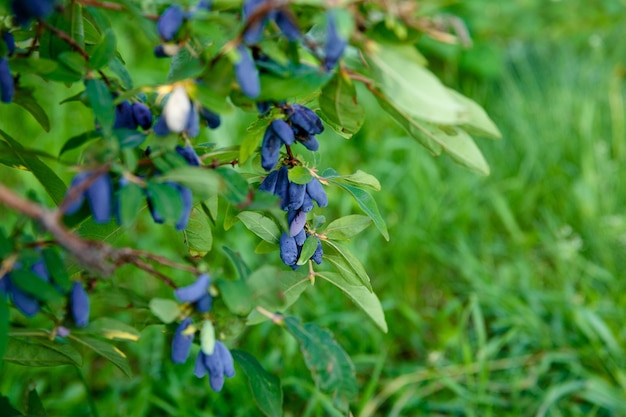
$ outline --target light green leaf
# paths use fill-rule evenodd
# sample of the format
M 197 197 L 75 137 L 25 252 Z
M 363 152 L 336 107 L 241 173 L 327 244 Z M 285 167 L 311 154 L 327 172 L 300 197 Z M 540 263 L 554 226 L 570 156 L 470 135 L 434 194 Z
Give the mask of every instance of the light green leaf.
M 248 384 L 258 408 L 268 417 L 282 417 L 283 394 L 280 379 L 276 376 L 265 371 L 258 361 L 251 355 L 246 352 L 238 350 L 230 350 L 234 359 L 241 368 L 248 379 Z
M 164 323 L 169 324 L 176 320 L 180 314 L 179 304 L 174 301 L 175 300 L 168 299 L 152 298 L 149 303 L 149 307 L 152 313 Z
M 130 225 L 136 220 L 141 210 L 146 204 L 146 197 L 144 193 L 144 189 L 136 184 L 130 182 L 120 188 L 118 200 L 120 220 L 122 225 Z
M 384 220 L 380 214 L 376 202 L 368 192 L 362 189 L 349 185 L 336 182 L 339 186 L 349 192 L 355 199 L 363 211 L 371 218 L 378 229 L 385 239 L 389 242 L 389 234 Z
M 325 122 L 331 125 L 337 133 L 346 138 L 350 138 L 359 131 L 365 119 L 365 113 L 363 108 L 357 101 L 355 86 L 349 78 L 344 77 L 342 72 L 338 72 L 322 89 L 321 94 L 318 99 L 321 111 L 320 115 Z
M 458 124 L 467 120 L 466 109 L 449 92 L 439 79 L 422 65 L 423 59 L 413 46 L 386 44 L 378 44 L 367 57 L 373 69 L 373 76 L 382 92 L 394 102 L 395 106 L 403 112 L 413 117 L 435 123 L 448 124 Z
M 239 164 L 242 165 L 249 159 L 251 155 L 255 153 L 260 145 L 265 131 L 270 123 L 270 120 L 266 118 L 262 118 L 255 121 L 249 126 L 241 144 L 239 156 Z
M 288 174 L 289 181 L 298 184 L 308 184 L 313 177 L 311 174 L 310 170 L 301 166 L 297 166 L 289 169 Z
M 66 365 L 82 366 L 82 357 L 75 348 L 68 344 L 55 343 L 42 338 L 18 339 L 10 336 L 3 360 L 25 366 L 44 367 Z
M 316 67 L 305 65 L 300 66 L 290 69 L 288 73 L 280 74 L 280 75 L 267 72 L 261 73 L 260 77 L 261 87 L 261 93 L 256 101 L 281 101 L 287 99 L 293 99 L 299 97 L 305 97 L 311 94 L 324 85 L 331 77 L 331 73 L 322 72 Z
M 107 339 L 116 340 L 138 341 L 140 336 L 140 332 L 133 327 L 125 323 L 115 319 L 106 317 L 102 317 L 91 322 L 85 330 L 98 335 Z
M 218 193 L 220 185 L 220 177 L 212 170 L 205 169 L 198 167 L 186 166 L 172 169 L 160 176 L 154 179 L 154 181 L 165 182 L 169 181 L 178 183 L 187 187 L 196 195 L 200 198 L 204 199 Z
M 357 279 L 367 288 L 372 291 L 370 279 L 362 264 L 356 256 L 348 249 L 336 242 L 328 240 L 323 241 L 324 253 L 324 259 L 326 259 L 336 267 L 339 272 L 343 274 L 346 278 L 350 279 L 355 276 L 359 278 Z
M 221 247 L 230 260 L 238 273 L 239 279 L 244 281 L 247 280 L 251 272 L 250 269 L 243 259 L 240 253 L 233 250 L 226 246 Z
M 319 240 L 316 236 L 309 236 L 305 241 L 302 247 L 301 253 L 296 265 L 303 265 L 307 263 L 311 257 L 315 252 L 317 248 Z
M 216 340 L 215 331 L 213 324 L 210 320 L 205 320 L 203 323 L 200 334 L 201 350 L 207 355 L 213 354 Z
M 245 211 L 238 214 L 237 216 L 248 229 L 264 240 L 270 243 L 278 243 L 281 233 L 279 228 L 273 220 L 259 213 L 249 211 Z
M 215 170 L 216 173 L 220 175 L 225 186 L 225 190 L 222 191 L 221 195 L 229 202 L 236 205 L 241 204 L 247 201 L 249 197 L 249 185 L 245 178 L 232 168 L 224 167 L 220 167 Z
M 324 271 L 317 273 L 317 276 L 326 280 L 336 286 L 342 291 L 359 307 L 364 311 L 383 332 L 387 333 L 388 329 L 381 303 L 375 293 L 369 291 L 355 276 L 355 279 L 348 279 L 342 274 Z
M 247 316 L 253 308 L 252 294 L 245 281 L 240 279 L 232 281 L 220 280 L 216 282 L 216 283 L 220 291 L 220 294 L 227 308 L 234 314 L 241 316 Z
M 372 221 L 369 217 L 361 215 L 348 215 L 332 221 L 323 232 L 326 237 L 331 240 L 348 240 L 362 231 L 370 225 Z
M 30 91 L 26 92 L 23 90 L 18 90 L 14 97 L 13 102 L 28 111 L 46 132 L 50 132 L 50 122 L 48 117 L 45 111 L 39 104 L 35 99 Z
M 174 222 L 178 221 L 183 210 L 183 203 L 180 194 L 176 188 L 169 184 L 165 184 L 154 182 L 149 182 L 147 186 L 147 190 L 153 205 L 153 209 L 165 222 L 169 221 Z
M 43 58 L 23 57 L 23 58 L 12 60 L 10 64 L 13 72 L 21 74 L 36 74 L 40 75 L 52 73 L 57 69 L 58 63 L 52 60 Z
M 197 207 L 194 207 L 191 212 L 187 227 L 184 231 L 185 243 L 187 246 L 189 251 L 200 256 L 203 256 L 211 250 L 213 241 L 212 230 L 209 221 L 205 213 Z
M 489 138 L 496 139 L 501 139 L 501 133 L 495 124 L 480 105 L 467 97 L 454 90 L 449 89 L 450 94 L 462 104 L 466 108 L 467 114 L 467 120 L 460 126 L 465 130 L 471 134 L 475 134 Z
M 333 181 L 338 181 L 352 185 L 353 185 L 359 188 L 367 188 L 376 191 L 380 191 L 381 187 L 380 183 L 376 177 L 361 170 L 357 170 L 354 174 L 333 177 Z
M 331 332 L 312 323 L 301 324 L 298 318 L 289 317 L 285 319 L 285 327 L 298 341 L 306 364 L 312 375 L 317 387 L 323 392 L 331 396 L 335 406 L 344 412 L 348 412 L 350 400 L 354 398 L 358 392 L 358 387 L 354 367 L 348 355 L 334 339 Z
M 132 372 L 126 355 L 116 347 L 108 343 L 95 338 L 83 335 L 77 336 L 76 334 L 72 334 L 68 337 L 73 340 L 82 344 L 111 362 L 117 367 L 126 375 L 131 378 Z

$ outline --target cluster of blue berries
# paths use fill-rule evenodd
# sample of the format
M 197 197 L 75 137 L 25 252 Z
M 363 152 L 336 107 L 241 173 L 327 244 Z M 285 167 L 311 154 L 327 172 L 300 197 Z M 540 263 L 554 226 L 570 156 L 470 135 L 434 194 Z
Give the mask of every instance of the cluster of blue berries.
M 217 392 L 222 390 L 226 377 L 230 378 L 235 375 L 234 362 L 231 354 L 227 347 L 220 341 L 216 341 L 212 352 L 206 352 L 201 348 L 195 363 L 194 374 L 200 379 L 208 374 L 211 388 Z M 209 292 L 210 278 L 208 274 L 201 274 L 193 284 L 176 289 L 174 293 L 176 298 L 182 302 L 191 303 L 198 312 L 203 313 L 210 311 L 212 304 L 212 298 Z M 173 336 L 172 343 L 171 359 L 175 363 L 181 364 L 186 362 L 190 354 L 196 331 L 193 321 L 190 317 L 186 317 L 178 326 Z
M 305 241 L 309 235 L 304 229 L 307 215 L 314 207 L 314 201 L 320 208 L 328 206 L 328 198 L 320 181 L 314 177 L 307 184 L 300 184 L 290 181 L 288 176 L 289 170 L 286 164 L 266 176 L 258 189 L 279 196 L 281 201 L 280 206 L 287 214 L 289 233 L 283 233 L 280 239 L 280 255 L 283 262 L 294 269 L 299 267 L 297 263 Z M 278 162 L 282 145 L 288 147 L 297 142 L 302 144 L 311 151 L 317 151 L 320 146 L 315 135 L 323 132 L 324 128 L 320 118 L 311 110 L 303 106 L 295 104 L 284 108 L 286 119 L 275 119 L 270 123 L 265 132 L 261 150 L 262 167 L 267 171 L 274 169 Z M 317 237 L 317 248 L 311 259 L 319 264 L 322 260 L 322 245 Z
M 14 283 L 10 271 L 0 278 L 0 295 L 8 296 L 12 301 L 13 305 L 27 317 L 32 317 L 40 311 L 41 307 L 41 302 L 35 298 L 24 292 Z M 89 321 L 89 317 L 90 305 L 88 296 L 82 285 L 78 282 L 74 282 L 70 292 L 66 292 L 59 286 L 55 284 L 55 288 L 62 294 L 68 297 L 68 306 L 74 323 L 76 327 L 85 327 Z M 48 283 L 52 282 L 52 278 L 43 259 L 40 259 L 31 265 L 30 271 L 41 280 Z M 22 266 L 19 262 L 14 265 L 15 269 L 21 270 Z
M 28 24 L 31 20 L 36 19 L 45 18 L 53 12 L 56 0 L 13 0 L 11 3 L 11 8 L 15 18 L 15 22 L 17 25 L 24 26 Z

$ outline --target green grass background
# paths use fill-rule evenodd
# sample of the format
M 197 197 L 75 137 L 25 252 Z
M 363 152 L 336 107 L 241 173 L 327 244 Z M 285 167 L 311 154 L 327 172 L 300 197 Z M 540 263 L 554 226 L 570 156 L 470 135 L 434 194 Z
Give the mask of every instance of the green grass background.
M 320 165 L 348 174 L 359 168 L 376 176 L 384 187 L 375 197 L 388 223 L 391 239 L 388 244 L 372 227 L 349 243 L 366 267 L 385 310 L 390 333 L 381 334 L 352 303 L 322 281 L 310 288 L 289 312 L 329 328 L 354 361 L 361 390 L 352 407 L 354 416 L 626 416 L 626 159 L 624 2 L 536 1 L 493 2 L 476 0 L 447 8 L 466 20 L 475 37 L 475 50 L 465 51 L 423 43 L 433 67 L 446 82 L 483 104 L 503 133 L 503 141 L 477 140 L 493 172 L 489 177 L 476 176 L 445 158 L 433 158 L 383 114 L 364 90 L 360 98 L 369 113 L 363 129 L 349 142 L 330 132 L 321 137 Z M 136 373 L 130 380 L 102 359 L 91 358 L 79 373 L 69 368 L 36 369 L 0 364 L 0 391 L 21 407 L 25 390 L 35 385 L 51 416 L 90 416 L 89 397 L 79 375 L 84 378 L 100 416 L 259 416 L 241 374 L 229 381 L 220 395 L 192 375 L 192 364 L 174 367 L 167 359 L 169 349 L 162 327 L 150 326 L 137 344 L 121 343 Z M 246 330 L 233 345 L 256 355 L 267 369 L 283 378 L 286 416 L 330 416 L 329 399 L 315 391 L 295 341 L 279 327 L 265 324 Z M 0 127 L 31 146 L 57 152 L 63 138 L 87 130 L 92 122 L 79 104 L 53 107 L 54 130 L 46 135 L 18 108 L 3 106 Z M 159 251 L 175 258 L 185 255 L 181 243 L 163 228 L 142 221 L 132 235 L 120 241 L 154 250 L 157 235 Z M 252 267 L 268 262 L 269 258 L 251 253 L 257 240 L 240 226 L 226 233 L 215 230 L 215 240 L 236 249 Z M 113 299 L 95 298 L 95 310 L 141 326 L 147 315 L 133 315 Z M 128 267 L 116 274 L 115 282 L 159 295 L 160 287 Z M 330 219 L 360 211 L 347 195 L 330 190 L 330 204 L 323 214 Z M 222 144 L 237 143 L 245 127 L 234 117 L 207 138 Z M 46 198 L 28 174 L 0 166 L 0 177 Z M 122 55 L 138 68 L 142 80 L 153 80 L 159 72 L 141 66 L 142 53 L 125 49 Z M 232 273 L 217 245 L 214 266 L 216 273 Z M 52 101 L 72 93 L 47 87 L 54 94 L 38 93 L 42 99 Z M 9 225 L 16 217 L 0 208 L 0 213 Z M 72 174 L 57 164 L 67 180 Z

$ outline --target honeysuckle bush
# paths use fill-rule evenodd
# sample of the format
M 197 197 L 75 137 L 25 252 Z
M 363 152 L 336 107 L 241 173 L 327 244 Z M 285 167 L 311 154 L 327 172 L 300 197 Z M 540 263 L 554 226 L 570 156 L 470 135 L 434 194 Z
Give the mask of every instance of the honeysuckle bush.
M 0 164 L 31 172 L 49 196 L 50 205 L 0 180 L 0 203 L 21 215 L 19 222 L 0 228 L 0 358 L 25 366 L 81 366 L 84 352 L 90 349 L 130 376 L 132 369 L 118 340 L 135 340 L 147 326 L 160 326 L 170 339 L 169 356 L 175 365 L 194 361 L 193 373 L 218 393 L 239 370 L 248 378 L 251 395 L 264 415 L 281 416 L 283 396 L 279 379 L 261 368 L 262 351 L 244 352 L 236 348 L 245 328 L 269 320 L 295 337 L 317 390 L 332 399 L 326 407 L 346 416 L 359 392 L 351 359 L 327 329 L 292 316 L 288 310 L 308 288 L 319 282 L 333 286 L 383 332 L 387 330 L 383 309 L 361 260 L 344 244 L 372 225 L 380 232 L 382 242 L 391 238 L 372 193 L 381 190 L 381 183 L 366 171 L 340 172 L 324 164 L 322 131 L 333 130 L 337 141 L 353 137 L 367 118 L 390 116 L 433 155 L 445 153 L 469 169 L 485 175 L 490 171 L 471 135 L 498 139 L 499 131 L 479 105 L 439 82 L 414 44 L 423 37 L 454 43 L 459 35 L 428 17 L 416 2 L 229 1 L 217 2 L 12 0 L 0 3 L 0 89 L 2 106 L 21 106 L 47 132 L 57 122 L 49 117 L 50 110 L 36 98 L 48 82 L 79 90 L 58 104 L 80 103 L 90 111 L 93 127 L 73 137 L 58 137 L 59 155 L 31 149 L 19 129 L 0 133 Z M 147 274 L 157 285 L 170 290 L 129 294 L 129 312 L 143 318 L 142 328 L 106 314 L 91 315 L 90 300 L 95 295 L 120 294 L 109 278 L 126 265 Z M 131 244 L 138 224 L 147 218 L 177 231 L 178 243 L 188 253 L 182 262 L 155 251 L 115 245 L 120 234 Z M 139 85 L 118 48 L 123 42 L 151 43 L 155 62 L 167 60 L 169 69 L 156 84 Z M 239 221 L 258 241 L 254 253 L 266 264 L 253 271 L 231 247 L 219 252 L 212 236 L 232 232 Z M 225 116 L 243 112 L 256 118 L 232 147 L 218 148 L 212 134 Z M 338 218 L 327 218 L 323 208 L 333 204 L 326 191 L 333 188 L 353 198 L 362 211 Z M 358 84 L 381 105 L 376 113 L 368 115 L 359 104 Z M 110 22 L 121 17 L 133 22 L 137 30 L 132 38 L 120 36 Z M 232 276 L 215 267 L 228 258 L 235 266 Z M 12 413 L 20 413 L 4 400 L 0 405 Z M 353 144 L 347 139 L 343 148 L 349 153 Z

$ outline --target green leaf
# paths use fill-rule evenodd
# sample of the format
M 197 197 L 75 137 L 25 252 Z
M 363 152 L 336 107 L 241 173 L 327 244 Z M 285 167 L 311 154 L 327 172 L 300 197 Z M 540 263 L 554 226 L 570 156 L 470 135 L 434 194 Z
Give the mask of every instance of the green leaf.
M 111 71 L 117 76 L 124 87 L 129 90 L 133 89 L 133 82 L 132 77 L 127 69 L 125 64 L 121 61 L 119 57 L 115 56 L 112 59 L 108 61 L 108 66 Z
M 27 294 L 32 296 L 44 302 L 58 301 L 62 299 L 63 297 L 53 285 L 41 279 L 31 271 L 23 269 L 15 269 L 11 271 L 11 281 L 14 285 Z
M 58 59 L 66 68 L 82 77 L 85 73 L 87 69 L 86 66 L 87 64 L 82 55 L 76 52 L 70 51 L 59 53 Z
M 339 186 L 349 192 L 355 199 L 361 208 L 372 220 L 384 238 L 389 242 L 389 234 L 384 220 L 380 214 L 376 202 L 368 192 L 350 185 L 338 183 Z
M 301 65 L 283 74 L 260 73 L 261 89 L 261 95 L 255 100 L 260 101 L 281 101 L 287 99 L 293 99 L 297 97 L 305 97 L 313 93 L 327 83 L 331 77 L 331 73 L 321 72 L 319 68 L 306 65 Z
M 362 284 L 372 291 L 370 279 L 362 264 L 356 256 L 348 249 L 336 242 L 328 240 L 322 241 L 325 247 L 324 251 L 325 253 L 324 258 L 329 260 L 333 265 L 337 267 L 338 271 L 343 274 L 346 278 L 350 279 L 354 276 L 358 277 Z M 332 254 L 337 257 L 333 259 Z
M 69 338 L 82 344 L 111 362 L 117 367 L 126 375 L 131 378 L 132 372 L 126 355 L 113 345 L 95 338 L 83 335 L 78 336 L 75 334 L 70 334 Z
M 311 284 L 309 278 L 301 272 L 287 271 L 281 270 L 273 266 L 265 265 L 252 273 L 247 281 L 248 286 L 252 294 L 255 305 L 263 308 L 271 312 L 282 312 L 289 308 Z M 253 325 L 268 320 L 268 318 L 254 309 L 247 318 L 247 325 Z
M 8 417 L 24 417 L 23 414 L 16 409 L 11 405 L 9 400 L 7 397 L 3 396 L 0 395 L 0 415 Z
M 338 72 L 322 89 L 321 94 L 318 99 L 322 118 L 326 123 L 330 124 L 337 133 L 346 138 L 350 138 L 359 131 L 365 119 L 365 112 L 363 108 L 357 101 L 357 97 L 355 87 L 352 81 L 348 78 L 344 76 L 342 72 Z
M 59 156 L 63 155 L 66 152 L 77 148 L 81 146 L 87 142 L 102 137 L 102 134 L 96 130 L 92 130 L 72 137 L 66 141 L 59 153 Z
M 207 355 L 213 354 L 216 340 L 215 331 L 213 324 L 210 320 L 205 320 L 203 323 L 200 334 L 200 338 L 201 350 Z
M 54 281 L 63 291 L 68 292 L 72 286 L 72 282 L 68 273 L 67 268 L 57 250 L 53 248 L 50 247 L 43 249 L 42 254 L 47 269 Z
M 239 350 L 231 350 L 232 357 L 242 369 L 248 380 L 248 384 L 251 392 L 258 407 L 265 416 L 272 417 L 281 417 L 283 414 L 282 408 L 283 400 L 283 394 L 280 379 L 276 376 L 265 371 L 258 361 L 253 356 L 246 352 Z
M 247 201 L 249 197 L 249 185 L 245 178 L 244 178 L 236 171 L 230 168 L 224 167 L 220 167 L 214 171 L 222 177 L 226 189 L 221 194 L 226 200 L 232 204 L 237 205 L 241 204 Z
M 203 256 L 211 250 L 213 241 L 212 230 L 208 219 L 205 213 L 201 210 L 194 207 L 191 212 L 187 228 L 183 231 L 185 239 L 185 243 L 191 253 L 201 256 Z
M 73 39 L 80 48 L 84 49 L 85 44 L 84 39 L 84 29 L 83 22 L 82 5 L 75 2 L 71 4 L 69 12 L 70 12 L 70 29 L 69 33 Z
M 309 169 L 305 168 L 301 166 L 297 166 L 289 169 L 288 174 L 289 181 L 298 184 L 303 184 L 305 185 L 309 183 L 313 177 Z
M 143 188 L 136 184 L 130 182 L 120 188 L 119 193 L 118 201 L 120 221 L 122 225 L 130 225 L 136 220 L 139 213 L 146 204 L 146 200 Z
M 372 221 L 370 217 L 359 215 L 348 215 L 332 221 L 323 232 L 326 237 L 331 240 L 348 240 L 362 231 L 370 225 Z
M 240 253 L 234 251 L 230 248 L 226 246 L 223 246 L 223 249 L 235 268 L 238 274 L 239 279 L 243 280 L 243 281 L 247 280 L 251 272 L 249 267 L 244 261 Z
M 3 357 L 6 350 L 8 341 L 9 321 L 9 309 L 6 296 L 4 294 L 0 294 L 0 359 Z M 0 278 L 1 279 L 7 279 L 5 278 Z
M 115 56 L 116 46 L 116 39 L 114 31 L 109 28 L 103 33 L 102 38 L 96 47 L 94 48 L 89 61 L 90 68 L 96 70 L 104 66 Z
M 237 216 L 248 229 L 264 240 L 270 243 L 278 243 L 281 234 L 279 228 L 273 220 L 259 213 L 249 211 L 245 211 L 238 214 Z
M 239 160 L 240 165 L 244 164 L 249 159 L 251 155 L 255 153 L 260 145 L 265 131 L 269 125 L 270 120 L 266 118 L 257 120 L 248 127 L 247 132 L 243 139 L 240 147 Z
M 233 65 L 231 64 L 230 60 L 224 57 L 213 62 L 211 66 L 202 75 L 202 83 L 196 84 L 196 90 L 191 93 L 193 98 L 199 101 L 203 106 L 212 111 L 219 113 L 232 113 L 235 108 L 228 98 L 230 94 L 233 81 L 235 77 Z
M 164 323 L 168 324 L 176 320 L 180 314 L 179 304 L 173 300 L 168 299 L 152 298 L 149 303 L 149 307 L 152 313 Z
M 376 191 L 380 191 L 381 187 L 380 183 L 377 178 L 372 175 L 360 170 L 358 170 L 353 174 L 342 176 L 333 176 L 332 180 L 336 182 L 341 182 L 361 188 L 367 188 Z
M 121 128 L 122 129 L 114 129 L 114 133 L 118 141 L 120 149 L 131 149 L 136 148 L 144 142 L 147 136 L 147 134 L 137 131 L 137 130 Z
M 317 387 L 323 392 L 331 396 L 336 407 L 345 412 L 349 410 L 349 402 L 358 392 L 358 387 L 354 367 L 348 355 L 334 339 L 331 332 L 312 323 L 301 324 L 300 320 L 294 317 L 285 318 L 285 327 L 298 341 L 306 364 L 312 375 Z
M 245 281 L 240 279 L 232 281 L 220 280 L 216 282 L 223 300 L 229 310 L 234 314 L 241 316 L 247 316 L 253 308 L 252 294 Z
M 90 79 L 85 81 L 86 89 L 86 93 L 92 108 L 94 115 L 97 119 L 103 130 L 105 137 L 110 137 L 112 134 L 112 130 L 115 119 L 115 111 L 111 94 L 105 82 L 99 79 Z
M 384 94 L 399 110 L 407 115 L 435 123 L 448 124 L 459 124 L 466 120 L 465 108 L 453 97 L 439 79 L 422 65 L 423 59 L 413 46 L 386 44 L 379 44 L 368 57 L 377 85 Z
M 166 222 L 168 221 L 175 222 L 179 219 L 183 210 L 183 203 L 180 195 L 177 189 L 170 185 L 154 182 L 148 182 L 147 189 L 149 195 L 153 206 L 153 210 Z
M 50 122 L 48 117 L 45 111 L 34 98 L 31 91 L 20 89 L 18 89 L 14 97 L 13 102 L 28 111 L 46 132 L 50 132 Z
M 18 142 L 12 138 L 5 132 L 0 129 L 0 137 L 5 140 L 0 142 L 1 146 L 3 142 L 7 144 L 7 147 L 3 149 L 3 153 L 10 153 L 12 157 L 22 165 L 20 166 L 31 171 L 42 185 L 55 203 L 60 204 L 64 197 L 66 191 L 66 187 L 62 180 L 57 176 L 55 172 L 51 169 L 36 156 L 32 154 Z
M 27 409 L 26 411 L 29 417 L 48 417 L 48 413 L 47 413 L 39 396 L 35 388 L 28 391 Z
M 205 199 L 213 195 L 217 194 L 220 186 L 220 176 L 212 170 L 205 169 L 198 167 L 186 166 L 172 169 L 160 176 L 152 180 L 157 181 L 161 183 L 171 181 L 186 186 L 199 198 Z
M 20 58 L 18 59 L 14 59 L 10 61 L 10 67 L 12 72 L 20 74 L 32 74 L 43 75 L 52 73 L 57 69 L 58 63 L 50 59 L 29 57 Z
M 496 139 L 501 139 L 502 137 L 501 133 L 495 124 L 480 105 L 454 90 L 449 89 L 450 94 L 454 97 L 466 108 L 467 114 L 467 120 L 462 124 L 462 128 L 471 134 L 475 134 L 489 138 Z
M 202 73 L 204 66 L 201 60 L 197 57 L 193 56 L 189 48 L 182 48 L 179 53 L 172 57 L 168 77 L 168 82 L 172 83 L 173 82 L 191 78 L 197 78 Z
M 107 339 L 116 340 L 138 341 L 140 336 L 139 331 L 133 327 L 121 321 L 111 318 L 105 317 L 101 317 L 90 323 L 84 330 Z
M 82 366 L 82 357 L 75 348 L 68 344 L 54 343 L 42 338 L 32 338 L 27 340 L 10 337 L 8 343 L 3 360 L 25 366 L 40 367 L 67 365 Z
M 323 271 L 316 274 L 316 276 L 326 280 L 336 286 L 348 296 L 357 306 L 363 310 L 384 333 L 387 333 L 388 329 L 381 303 L 375 293 L 372 292 L 361 283 L 356 276 L 354 279 L 348 279 L 345 275 L 336 273 Z
M 303 265 L 307 263 L 311 257 L 315 252 L 317 248 L 319 240 L 316 236 L 308 236 L 303 245 L 299 258 L 296 265 Z

